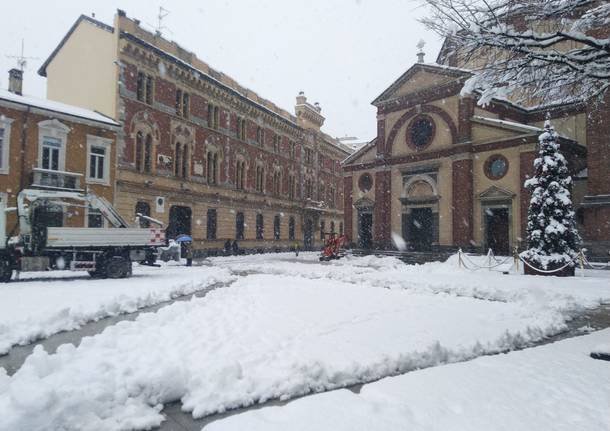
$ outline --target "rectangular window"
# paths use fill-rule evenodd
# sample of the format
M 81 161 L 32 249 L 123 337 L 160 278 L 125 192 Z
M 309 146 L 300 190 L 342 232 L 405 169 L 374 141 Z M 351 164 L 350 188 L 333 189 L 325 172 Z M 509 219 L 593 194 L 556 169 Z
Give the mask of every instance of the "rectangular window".
M 87 153 L 88 161 L 86 177 L 88 182 L 94 182 L 108 184 L 109 182 L 110 168 L 110 151 L 112 140 L 92 135 L 87 135 Z
M 153 80 L 152 76 L 147 76 L 146 79 L 146 103 L 150 105 L 154 104 L 153 103 Z
M 325 223 L 324 221 L 320 221 L 320 239 L 323 240 L 324 240 L 325 234 L 324 235 L 325 229 Z
M 42 154 L 42 169 L 53 170 L 57 171 L 60 170 L 59 165 L 59 161 L 61 146 L 61 140 L 54 138 L 45 136 L 43 139 Z
M 217 232 L 217 213 L 216 209 L 208 209 L 207 214 L 207 239 L 212 240 L 216 239 Z
M 87 226 L 90 228 L 101 228 L 104 226 L 104 222 L 103 217 L 100 211 L 96 209 L 90 208 L 88 208 L 87 221 Z
M 190 98 L 189 94 L 185 92 L 184 94 L 183 92 L 182 109 L 182 115 L 185 119 L 189 117 L 190 109 Z
M 137 91 L 136 95 L 138 100 L 144 102 L 145 100 L 146 75 L 142 72 L 138 72 L 137 77 Z
M 107 150 L 103 147 L 92 146 L 90 150 L 89 165 L 89 178 L 94 179 L 100 180 L 104 180 L 106 151 Z
M 176 115 L 181 116 L 182 116 L 182 90 L 177 90 L 176 93 L 176 98 L 175 105 Z

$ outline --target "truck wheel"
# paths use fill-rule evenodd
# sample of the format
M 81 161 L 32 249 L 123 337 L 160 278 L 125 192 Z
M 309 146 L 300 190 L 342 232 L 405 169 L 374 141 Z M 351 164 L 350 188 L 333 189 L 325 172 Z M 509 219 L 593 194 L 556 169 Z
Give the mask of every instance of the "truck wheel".
M 121 278 L 125 278 L 129 276 L 131 272 L 131 262 L 123 257 L 115 256 L 110 259 L 106 264 L 106 268 L 105 272 L 107 277 L 113 279 Z
M 0 260 L 0 282 L 4 282 L 6 283 L 10 281 L 12 276 L 13 271 L 10 262 L 6 260 Z

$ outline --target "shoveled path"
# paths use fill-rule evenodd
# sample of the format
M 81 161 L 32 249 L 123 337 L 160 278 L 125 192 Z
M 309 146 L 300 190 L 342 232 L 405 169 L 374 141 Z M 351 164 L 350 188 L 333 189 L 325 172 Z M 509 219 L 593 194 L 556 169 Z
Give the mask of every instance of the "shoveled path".
M 230 285 L 231 283 L 216 283 L 194 293 L 176 297 L 171 300 L 163 302 L 150 306 L 142 308 L 134 312 L 104 318 L 97 321 L 92 321 L 85 324 L 76 330 L 60 332 L 49 337 L 23 346 L 14 346 L 7 355 L 0 356 L 0 367 L 5 368 L 8 375 L 13 375 L 23 364 L 26 359 L 38 345 L 43 346 L 48 353 L 54 353 L 60 345 L 70 343 L 78 347 L 84 337 L 93 336 L 99 334 L 106 328 L 122 321 L 134 321 L 140 314 L 154 312 L 162 308 L 170 305 L 177 301 L 185 301 L 190 300 L 193 296 L 200 297 L 207 295 L 210 291 Z

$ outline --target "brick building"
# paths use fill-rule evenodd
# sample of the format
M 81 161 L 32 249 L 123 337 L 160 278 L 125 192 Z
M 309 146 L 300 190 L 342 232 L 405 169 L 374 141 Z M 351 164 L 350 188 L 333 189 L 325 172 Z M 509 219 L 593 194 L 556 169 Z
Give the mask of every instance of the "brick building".
M 373 102 L 377 109 L 377 137 L 347 159 L 344 165 L 345 230 L 362 248 L 392 248 L 392 233 L 403 237 L 411 250 L 453 249 L 463 247 L 483 249 L 492 248 L 497 253 L 508 253 L 512 247 L 525 247 L 526 219 L 530 196 L 523 186 L 524 180 L 533 173 L 537 139 L 547 115 L 561 137 L 561 149 L 568 161 L 575 183 L 572 193 L 580 231 L 591 254 L 606 255 L 610 246 L 610 94 L 600 103 L 579 102 L 534 107 L 520 106 L 505 100 L 493 100 L 485 106 L 477 106 L 475 96 L 461 97 L 460 92 L 471 72 L 441 53 L 435 64 L 419 62 L 411 67 Z
M 22 72 L 14 68 L 10 73 L 10 91 L 0 90 L 0 236 L 7 232 L 17 232 L 17 217 L 15 211 L 4 211 L 17 206 L 17 195 L 24 187 L 59 190 L 89 190 L 111 202 L 114 196 L 116 136 L 121 126 L 110 118 L 90 110 L 22 95 Z M 62 206 L 39 205 L 34 208 L 35 217 L 44 217 L 51 226 L 78 226 L 101 227 L 105 223 L 102 215 L 86 208 Z M 0 241 L 7 241 L 3 236 Z
M 298 94 L 293 116 L 214 69 L 180 46 L 146 30 L 119 10 L 112 27 L 84 15 L 79 18 L 38 72 L 47 78 L 47 97 L 98 111 L 114 118 L 123 124 L 118 144 L 115 206 L 128 219 L 141 212 L 167 223 L 168 237 L 189 233 L 194 237 L 196 249 L 221 250 L 226 240 L 237 239 L 243 249 L 286 249 L 297 243 L 306 248 L 319 246 L 322 232 L 343 232 L 343 194 L 340 163 L 351 150 L 321 131 L 324 120 L 319 106 L 308 103 L 304 94 Z

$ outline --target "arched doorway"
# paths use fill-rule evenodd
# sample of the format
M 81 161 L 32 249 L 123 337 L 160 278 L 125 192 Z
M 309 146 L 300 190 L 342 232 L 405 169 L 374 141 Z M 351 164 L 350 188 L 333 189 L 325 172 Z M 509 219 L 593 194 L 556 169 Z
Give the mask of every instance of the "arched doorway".
M 436 174 L 432 172 L 428 174 L 417 174 L 406 176 L 403 180 L 403 190 L 401 200 L 403 205 L 402 212 L 402 232 L 403 238 L 407 243 L 410 250 L 419 251 L 431 251 L 434 245 L 438 244 L 438 204 L 439 198 L 436 186 Z
M 305 219 L 304 224 L 303 235 L 304 233 L 304 249 L 306 250 L 310 250 L 313 246 L 314 223 L 312 219 L 308 217 L 308 218 Z

